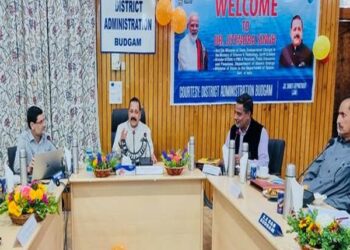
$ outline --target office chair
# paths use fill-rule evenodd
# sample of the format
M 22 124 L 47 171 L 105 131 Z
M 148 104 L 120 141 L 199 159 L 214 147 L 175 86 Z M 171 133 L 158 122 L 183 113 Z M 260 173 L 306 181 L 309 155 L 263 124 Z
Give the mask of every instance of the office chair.
M 8 161 L 9 167 L 12 171 L 14 173 L 15 173 L 14 170 L 14 163 L 16 154 L 17 146 L 15 146 L 7 148 L 8 157 Z
M 113 146 L 114 140 L 118 125 L 128 120 L 128 109 L 124 109 L 114 109 L 112 113 L 112 118 L 111 122 L 112 122 L 111 126 L 112 130 L 111 136 L 112 148 Z M 141 120 L 145 125 L 146 123 L 146 115 L 144 109 L 141 109 Z
M 285 141 L 280 139 L 269 139 L 268 145 L 269 163 L 269 174 L 271 174 L 279 176 L 281 175 L 281 170 L 283 161 L 285 145 Z

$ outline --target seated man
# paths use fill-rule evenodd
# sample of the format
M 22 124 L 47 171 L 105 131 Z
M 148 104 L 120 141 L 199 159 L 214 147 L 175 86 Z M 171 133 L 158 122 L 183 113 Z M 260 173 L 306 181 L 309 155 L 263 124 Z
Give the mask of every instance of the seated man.
M 45 120 L 45 116 L 40 108 L 35 106 L 31 106 L 27 111 L 27 122 L 29 129 L 22 132 L 17 140 L 17 148 L 15 160 L 14 165 L 14 169 L 15 173 L 20 173 L 20 160 L 19 158 L 20 154 L 20 150 L 23 149 L 26 151 L 26 160 L 27 170 L 28 174 L 32 174 L 35 157 L 36 154 L 51 151 L 56 149 L 51 141 L 49 136 L 45 133 L 46 125 Z
M 234 116 L 235 124 L 231 128 L 227 135 L 225 143 L 226 146 L 229 147 L 229 140 L 235 140 L 235 163 L 239 164 L 240 157 L 242 154 L 243 142 L 247 142 L 249 145 L 249 160 L 255 160 L 259 166 L 268 166 L 269 162 L 268 147 L 268 135 L 266 130 L 261 124 L 257 122 L 252 118 L 253 110 L 253 102 L 252 97 L 246 93 L 236 98 L 236 102 Z
M 331 139 L 323 152 L 313 161 L 305 175 L 304 182 L 310 191 L 327 195 L 326 203 L 338 209 L 346 210 L 350 213 L 350 96 L 342 101 L 338 111 L 337 125 L 338 137 Z
M 114 151 L 120 152 L 122 155 L 130 157 L 131 161 L 135 164 L 140 164 L 140 157 L 151 157 L 153 163 L 158 162 L 154 154 L 153 143 L 152 144 L 151 133 L 149 127 L 140 121 L 141 117 L 141 104 L 138 98 L 134 97 L 129 101 L 128 121 L 120 124 L 117 128 L 116 134 L 114 142 L 112 149 Z

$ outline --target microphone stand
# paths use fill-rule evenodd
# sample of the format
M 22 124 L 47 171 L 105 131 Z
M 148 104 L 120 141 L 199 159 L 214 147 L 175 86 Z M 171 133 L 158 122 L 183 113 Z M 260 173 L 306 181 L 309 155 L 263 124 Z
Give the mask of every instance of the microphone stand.
M 335 143 L 336 138 L 331 138 L 328 142 L 326 146 L 321 152 L 309 165 L 298 177 L 297 180 L 300 184 L 300 178 L 304 176 L 305 174 L 316 161 L 317 163 L 317 161 L 322 154 L 330 147 Z M 303 180 L 302 181 L 303 183 Z

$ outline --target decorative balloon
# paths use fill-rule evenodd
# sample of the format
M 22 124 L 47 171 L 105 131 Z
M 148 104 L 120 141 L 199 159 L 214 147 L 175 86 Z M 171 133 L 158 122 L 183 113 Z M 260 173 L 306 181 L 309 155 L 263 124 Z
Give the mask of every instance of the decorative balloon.
M 186 28 L 187 20 L 187 18 L 186 13 L 183 8 L 179 7 L 177 7 L 174 11 L 172 17 L 171 26 L 173 31 L 179 34 L 184 32 Z
M 171 21 L 172 15 L 172 8 L 171 1 L 169 0 L 161 0 L 157 3 L 156 10 L 156 18 L 159 24 L 162 25 L 166 25 Z
M 315 41 L 313 47 L 313 51 L 314 57 L 318 60 L 322 60 L 320 61 L 324 62 L 328 61 L 328 58 L 330 50 L 330 46 L 331 46 L 329 38 L 327 36 L 321 35 Z

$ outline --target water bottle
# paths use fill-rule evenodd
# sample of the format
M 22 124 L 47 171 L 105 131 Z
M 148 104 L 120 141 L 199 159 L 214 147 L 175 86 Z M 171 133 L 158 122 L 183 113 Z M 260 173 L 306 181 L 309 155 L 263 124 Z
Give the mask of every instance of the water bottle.
M 92 176 L 93 174 L 93 168 L 90 163 L 90 158 L 94 157 L 93 156 L 93 153 L 91 149 L 89 148 L 85 150 L 85 160 L 86 170 L 87 174 Z
M 233 177 L 234 175 L 234 166 L 235 150 L 235 142 L 234 140 L 230 140 L 229 143 L 229 152 L 228 156 L 229 154 L 228 165 L 228 175 L 229 177 Z
M 292 182 L 294 178 L 295 180 L 295 165 L 293 164 L 288 164 L 287 166 L 285 180 L 285 190 L 283 208 L 283 216 L 286 220 L 287 218 L 287 216 L 291 214 L 293 209 L 292 204 Z
M 21 185 L 26 185 L 28 181 L 27 176 L 27 158 L 25 149 L 20 149 L 20 175 Z
M 249 147 L 248 143 L 243 143 L 242 158 L 241 156 L 240 163 L 240 173 L 239 171 L 240 181 L 241 183 L 245 183 L 247 180 L 248 162 L 248 155 Z
M 72 149 L 73 165 L 73 172 L 74 174 L 78 174 L 79 173 L 79 169 L 78 154 L 78 140 L 75 138 L 73 138 L 72 145 Z
M 195 169 L 195 140 L 194 136 L 192 136 L 190 137 L 189 146 L 189 153 L 190 159 L 189 166 L 189 170 L 192 171 Z

